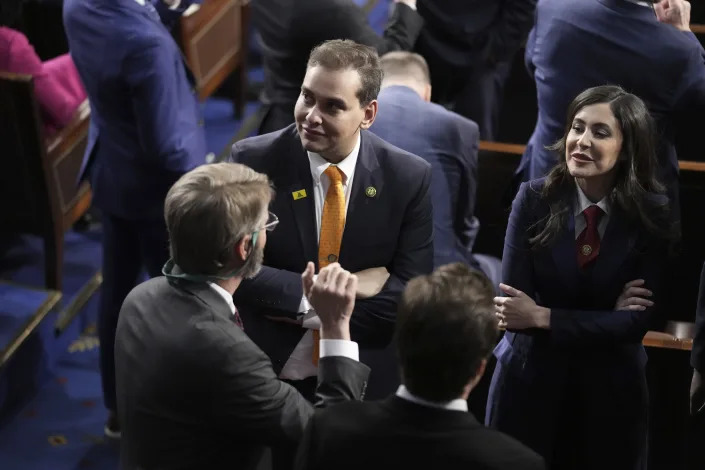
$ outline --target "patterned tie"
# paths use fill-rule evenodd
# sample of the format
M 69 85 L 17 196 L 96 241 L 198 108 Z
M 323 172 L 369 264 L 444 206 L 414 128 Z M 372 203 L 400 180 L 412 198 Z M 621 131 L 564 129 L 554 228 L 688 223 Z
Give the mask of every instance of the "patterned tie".
M 239 327 L 244 331 L 244 325 L 238 311 L 236 307 L 235 306 L 234 312 L 232 316 L 232 321 Z
M 600 219 L 604 213 L 597 205 L 591 205 L 583 211 L 586 222 L 586 228 L 581 232 L 576 240 L 576 245 L 578 265 L 581 269 L 594 260 L 599 255 L 600 247 L 600 239 L 598 229 Z
M 330 165 L 324 172 L 330 182 L 322 212 L 319 245 L 319 270 L 338 260 L 345 221 L 345 196 L 343 188 L 343 174 L 337 166 Z M 318 365 L 320 332 L 317 330 L 313 330 L 314 345 L 312 359 L 314 364 Z

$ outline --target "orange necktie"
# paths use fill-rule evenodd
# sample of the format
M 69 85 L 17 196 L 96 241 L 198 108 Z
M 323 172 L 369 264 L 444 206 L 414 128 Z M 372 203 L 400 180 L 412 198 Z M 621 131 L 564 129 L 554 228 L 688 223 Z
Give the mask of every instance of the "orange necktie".
M 345 196 L 343 188 L 343 174 L 337 166 L 330 165 L 324 172 L 330 182 L 322 212 L 319 242 L 319 270 L 338 260 L 345 221 Z M 320 330 L 313 330 L 313 337 L 314 343 L 312 360 L 314 364 L 318 365 Z

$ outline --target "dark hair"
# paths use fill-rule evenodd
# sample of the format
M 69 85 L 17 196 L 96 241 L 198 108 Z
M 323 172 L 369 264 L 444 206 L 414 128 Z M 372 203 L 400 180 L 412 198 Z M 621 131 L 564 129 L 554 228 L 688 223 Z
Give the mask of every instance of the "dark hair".
M 565 227 L 575 195 L 576 182 L 569 172 L 565 155 L 568 135 L 576 114 L 586 106 L 607 103 L 620 127 L 623 139 L 619 158 L 616 164 L 615 184 L 609 196 L 610 204 L 620 207 L 631 224 L 644 228 L 650 233 L 658 237 L 673 240 L 677 237 L 669 220 L 668 198 L 664 195 L 665 187 L 657 180 L 655 125 L 644 102 L 635 95 L 628 93 L 618 86 L 599 86 L 585 90 L 575 98 L 568 108 L 566 124 L 563 137 L 548 149 L 558 152 L 558 162 L 546 177 L 541 194 L 550 206 L 550 212 L 538 234 L 529 240 L 534 248 L 549 246 Z
M 458 398 L 466 385 L 477 373 L 483 359 L 487 358 L 495 345 L 498 333 L 498 322 L 494 314 L 493 298 L 494 294 L 491 283 L 482 273 L 472 270 L 461 262 L 438 267 L 432 274 L 420 276 L 411 280 L 405 289 L 399 304 L 395 339 L 404 383 L 411 393 L 429 401 L 440 402 Z
M 383 75 L 378 54 L 375 49 L 349 40 L 329 40 L 315 47 L 311 52 L 308 62 L 307 67 L 320 66 L 332 70 L 341 70 L 352 69 L 358 72 L 362 87 L 355 93 L 361 105 L 365 106 L 377 98 L 380 90 Z
M 4 26 L 11 27 L 15 26 L 18 21 L 21 14 L 23 0 L 0 0 L 0 26 Z

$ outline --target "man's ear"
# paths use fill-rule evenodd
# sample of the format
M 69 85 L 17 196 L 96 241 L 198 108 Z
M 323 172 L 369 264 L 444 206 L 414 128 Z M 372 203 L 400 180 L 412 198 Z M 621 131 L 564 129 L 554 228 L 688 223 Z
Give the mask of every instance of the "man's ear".
M 235 257 L 239 262 L 243 262 L 247 259 L 249 254 L 252 249 L 252 235 L 246 235 L 237 242 L 234 248 L 234 253 Z
M 378 100 L 373 100 L 364 107 L 364 116 L 360 126 L 362 130 L 363 129 L 369 129 L 375 120 L 378 109 Z
M 432 92 L 432 87 L 430 84 L 426 84 L 425 86 L 424 95 L 422 98 L 427 102 L 431 102 Z

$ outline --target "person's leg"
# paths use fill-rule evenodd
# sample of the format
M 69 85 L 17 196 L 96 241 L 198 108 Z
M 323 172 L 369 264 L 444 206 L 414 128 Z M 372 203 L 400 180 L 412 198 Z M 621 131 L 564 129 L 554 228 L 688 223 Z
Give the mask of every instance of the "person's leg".
M 170 257 L 169 248 L 168 232 L 165 223 L 163 219 L 135 222 L 139 237 L 140 250 L 146 272 L 151 277 L 161 276 L 164 265 Z
M 137 236 L 132 229 L 130 222 L 103 213 L 102 221 L 103 233 L 103 267 L 102 271 L 103 279 L 101 290 L 98 332 L 100 343 L 100 367 L 105 406 L 111 413 L 106 429 L 106 434 L 112 437 L 117 437 L 119 433 L 119 425 L 116 420 L 116 395 L 114 351 L 114 344 L 119 312 L 125 297 L 135 285 L 141 270 L 140 249 Z

